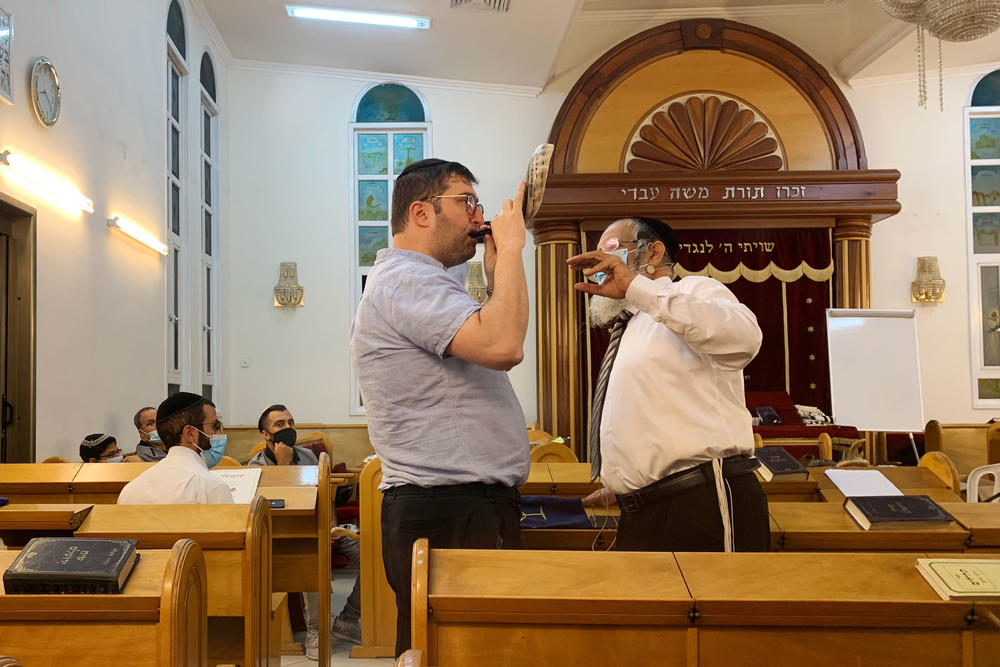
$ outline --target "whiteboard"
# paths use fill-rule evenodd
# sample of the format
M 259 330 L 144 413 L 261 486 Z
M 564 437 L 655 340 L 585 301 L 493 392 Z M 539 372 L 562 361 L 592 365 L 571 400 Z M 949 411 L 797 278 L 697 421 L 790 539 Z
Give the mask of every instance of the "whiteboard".
M 826 313 L 833 419 L 836 424 L 856 426 L 859 430 L 895 432 L 921 432 L 925 427 L 920 379 L 915 313 L 909 310 L 828 309 Z

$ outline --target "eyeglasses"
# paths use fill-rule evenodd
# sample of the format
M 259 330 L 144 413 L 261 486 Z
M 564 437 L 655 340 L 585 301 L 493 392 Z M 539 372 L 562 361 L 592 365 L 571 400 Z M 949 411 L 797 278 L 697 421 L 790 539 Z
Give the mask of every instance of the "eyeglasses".
M 616 238 L 610 238 L 601 246 L 597 249 L 607 253 L 613 252 L 619 248 L 620 246 L 633 245 L 640 243 L 636 240 L 628 241 L 621 241 Z
M 216 421 L 203 423 L 202 426 L 212 426 L 214 431 L 221 431 L 224 429 L 224 425 L 219 419 L 214 420 Z
M 430 199 L 443 198 L 465 198 L 466 213 L 471 216 L 475 215 L 476 211 L 484 212 L 483 205 L 479 201 L 477 196 L 473 194 L 456 194 L 452 195 L 439 195 L 431 196 Z
M 111 452 L 106 452 L 100 456 L 100 460 L 106 460 L 117 457 L 123 454 L 120 449 L 116 449 Z

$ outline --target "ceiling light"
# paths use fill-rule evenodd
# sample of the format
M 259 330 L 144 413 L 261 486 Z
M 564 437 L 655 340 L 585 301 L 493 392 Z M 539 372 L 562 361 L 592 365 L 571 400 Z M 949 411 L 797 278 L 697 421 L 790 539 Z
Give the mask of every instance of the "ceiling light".
M 413 16 L 327 8 L 295 5 L 285 5 L 289 16 L 296 18 L 342 22 L 414 29 L 428 29 L 430 25 L 430 18 Z

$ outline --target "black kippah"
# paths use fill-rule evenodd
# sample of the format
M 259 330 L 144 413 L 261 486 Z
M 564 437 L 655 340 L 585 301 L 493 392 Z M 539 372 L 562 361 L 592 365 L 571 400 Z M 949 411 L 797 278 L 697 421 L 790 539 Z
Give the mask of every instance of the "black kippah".
M 663 242 L 671 261 L 676 261 L 679 248 L 679 243 L 670 226 L 666 223 L 658 219 L 646 217 L 634 217 L 633 219 L 648 226 L 655 235 Z
M 188 392 L 179 392 L 165 399 L 158 407 L 156 419 L 158 423 L 166 420 L 180 412 L 191 408 L 205 402 L 205 398 L 199 395 Z
M 409 173 L 417 170 L 429 168 L 449 163 L 449 161 L 437 158 L 428 158 L 410 164 L 399 174 L 397 178 L 407 175 Z

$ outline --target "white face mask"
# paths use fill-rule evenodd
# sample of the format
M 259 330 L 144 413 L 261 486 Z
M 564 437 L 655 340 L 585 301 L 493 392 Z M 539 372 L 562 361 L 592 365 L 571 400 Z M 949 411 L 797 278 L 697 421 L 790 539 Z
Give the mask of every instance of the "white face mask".
M 119 455 L 119 456 L 108 459 L 103 460 L 104 463 L 112 463 L 123 462 L 124 460 L 124 455 Z

